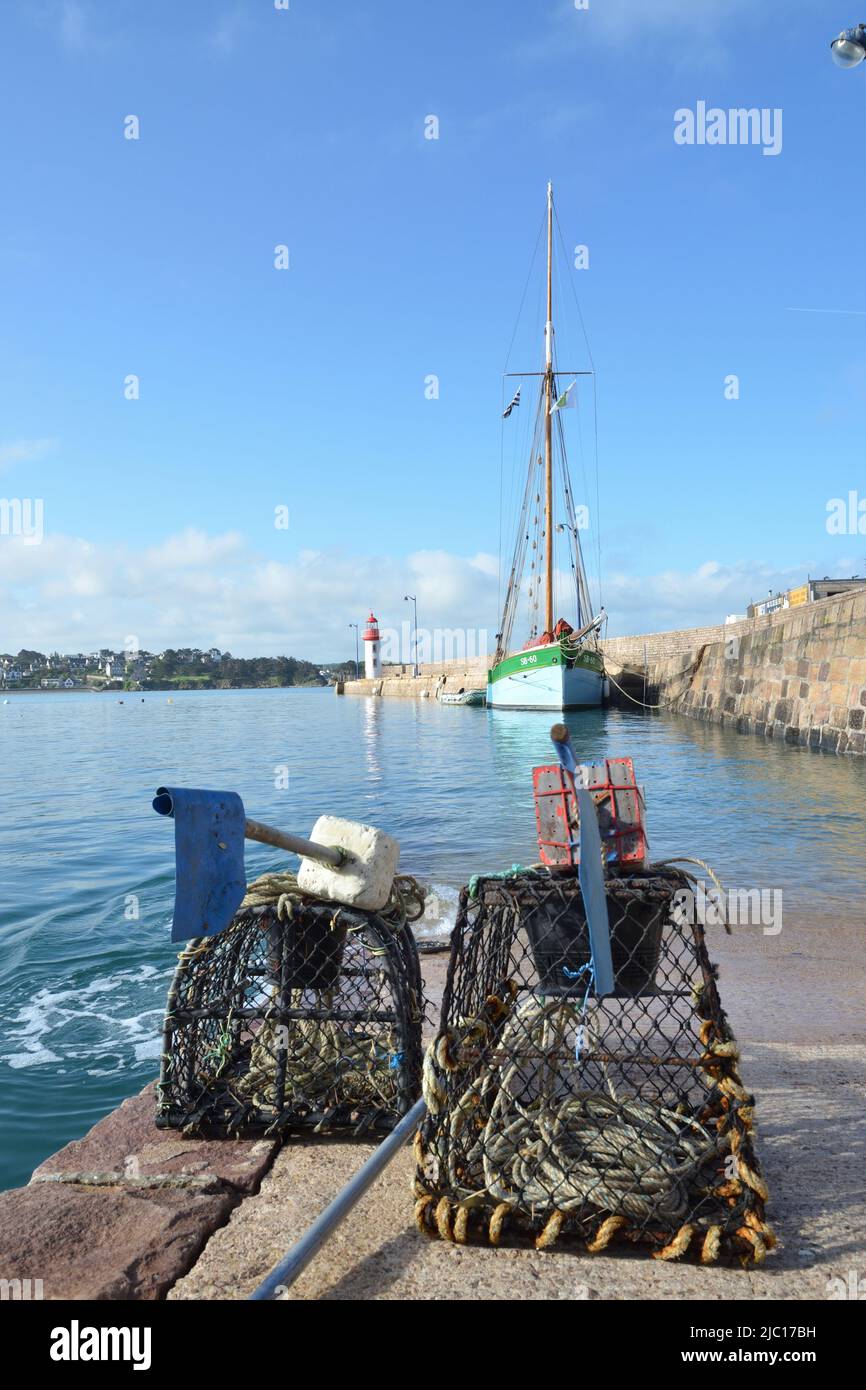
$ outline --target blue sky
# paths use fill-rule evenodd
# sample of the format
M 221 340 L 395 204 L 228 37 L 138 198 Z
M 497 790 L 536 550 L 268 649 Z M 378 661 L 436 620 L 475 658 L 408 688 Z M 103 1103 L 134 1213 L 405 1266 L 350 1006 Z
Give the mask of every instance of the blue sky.
M 119 645 L 131 632 L 148 648 L 187 644 L 328 658 L 350 652 L 348 624 L 372 604 L 385 624 L 405 619 L 404 591 L 418 592 L 421 625 L 497 628 L 501 377 L 550 177 L 566 244 L 590 246 L 590 270 L 574 274 L 598 374 L 602 580 L 613 633 L 715 622 L 775 586 L 813 575 L 866 573 L 866 536 L 828 536 L 826 501 L 865 487 L 866 290 L 863 261 L 866 68 L 842 73 L 829 62 L 830 36 L 862 17 L 848 4 L 735 0 L 595 0 L 582 12 L 569 0 L 450 0 L 432 6 L 316 0 L 168 3 L 6 0 L 0 21 L 0 155 L 4 195 L 0 239 L 0 494 L 45 499 L 45 539 L 40 546 L 0 536 L 0 649 Z M 754 146 L 677 146 L 673 113 L 703 100 L 711 106 L 782 108 L 783 151 L 773 158 Z M 540 342 L 519 336 L 511 360 L 532 368 Z M 289 245 L 290 270 L 274 270 L 275 245 Z M 140 376 L 140 400 L 124 399 L 124 377 Z M 274 529 L 274 507 L 290 506 L 290 530 Z M 124 139 L 124 117 L 139 116 L 140 140 Z M 727 375 L 740 377 L 740 399 L 724 399 Z M 427 115 L 439 117 L 439 140 L 424 140 Z M 439 400 L 424 398 L 427 375 L 439 376 Z

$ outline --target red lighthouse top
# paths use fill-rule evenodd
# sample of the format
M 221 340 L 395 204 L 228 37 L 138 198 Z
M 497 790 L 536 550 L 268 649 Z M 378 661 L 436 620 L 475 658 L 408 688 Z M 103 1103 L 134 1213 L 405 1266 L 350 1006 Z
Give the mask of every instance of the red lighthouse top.
M 378 620 L 371 612 L 367 621 L 367 626 L 363 635 L 363 641 L 380 641 L 380 635 L 378 625 Z

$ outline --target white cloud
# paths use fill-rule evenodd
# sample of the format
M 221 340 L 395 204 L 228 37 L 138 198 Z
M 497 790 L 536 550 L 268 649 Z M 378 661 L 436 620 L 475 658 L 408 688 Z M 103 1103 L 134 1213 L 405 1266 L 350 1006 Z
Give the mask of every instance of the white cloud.
M 608 574 L 604 583 L 604 602 L 610 616 L 609 635 L 632 635 L 720 623 L 731 613 L 744 614 L 749 603 L 765 598 L 769 591 L 776 592 L 802 584 L 806 579 L 808 566 L 800 565 L 787 569 L 779 569 L 757 562 L 725 566 L 710 560 L 692 572 L 668 570 L 652 575 L 636 575 L 618 571 Z
M 66 47 L 78 50 L 85 48 L 87 43 L 87 23 L 85 13 L 81 5 L 75 0 L 62 0 L 60 8 L 59 26 L 61 38 Z
M 406 557 L 354 554 L 340 548 L 294 553 L 284 560 L 257 555 L 235 531 L 213 536 L 191 528 L 141 550 L 49 534 L 39 546 L 0 536 L 0 650 L 14 652 L 22 647 L 67 651 L 119 645 L 132 633 L 144 648 L 158 651 L 167 646 L 216 646 L 242 656 L 286 654 L 324 661 L 349 656 L 355 648 L 350 622 L 363 622 L 371 606 L 383 628 L 408 631 L 414 613 L 403 595 L 415 594 L 420 629 L 466 632 L 467 649 L 485 631 L 491 640 L 499 625 L 497 558 L 485 553 L 463 556 L 442 550 L 417 551 Z M 724 565 L 711 560 L 692 572 L 670 569 L 646 576 L 619 570 L 607 573 L 603 590 L 612 636 L 720 623 L 729 612 L 743 613 L 749 601 L 803 582 L 807 572 L 853 574 L 860 562 L 857 557 L 818 557 L 785 570 L 757 562 Z M 520 611 L 514 637 L 522 638 L 526 611 Z
M 595 44 L 619 48 L 626 63 L 641 63 L 642 55 L 637 45 L 658 38 L 666 43 L 673 66 L 716 66 L 721 56 L 721 43 L 725 30 L 753 16 L 760 17 L 760 10 L 752 0 L 590 0 L 589 9 L 577 10 L 573 0 L 560 0 L 535 38 L 519 42 L 517 52 L 523 57 L 548 60 L 561 56 L 563 49 L 574 50 Z M 789 0 L 793 7 L 798 0 Z
M 223 14 L 208 35 L 207 43 L 211 49 L 225 56 L 229 55 L 234 52 L 243 26 L 243 17 L 239 9 Z
M 57 34 L 63 47 L 73 53 L 104 53 L 112 45 L 103 33 L 97 33 L 93 23 L 93 4 L 85 4 L 78 0 L 60 0 L 42 13 L 41 22 L 50 24 Z M 104 13 L 99 16 L 101 22 L 105 17 Z
M 0 651 L 23 648 L 68 650 L 117 645 L 133 632 L 145 649 L 160 650 L 167 646 L 218 646 L 239 655 L 286 654 L 321 660 L 348 655 L 355 642 L 347 624 L 365 619 L 371 605 L 385 627 L 397 629 L 412 616 L 403 594 L 417 595 L 419 624 L 431 628 L 484 628 L 495 632 L 497 599 L 496 558 L 482 554 L 466 558 L 442 552 L 420 552 L 403 559 L 373 555 L 357 556 L 342 550 L 304 551 L 283 562 L 254 554 L 236 532 L 212 537 L 192 528 L 145 549 L 96 545 L 81 539 L 48 534 L 39 546 L 0 536 Z
M 601 0 L 596 0 L 585 13 L 602 32 L 622 37 L 623 33 L 634 33 L 675 28 L 679 31 L 703 32 L 720 28 L 723 24 L 736 18 L 737 14 L 753 9 L 753 0 Z M 567 7 L 574 13 L 573 2 Z
M 20 440 L 0 445 L 0 468 L 22 462 L 31 462 L 39 459 L 52 450 L 57 446 L 58 440 L 51 438 Z

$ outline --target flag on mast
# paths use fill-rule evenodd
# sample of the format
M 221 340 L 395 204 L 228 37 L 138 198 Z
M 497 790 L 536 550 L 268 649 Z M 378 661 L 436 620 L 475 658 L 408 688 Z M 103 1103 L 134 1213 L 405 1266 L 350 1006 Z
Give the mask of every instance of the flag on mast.
M 508 418 L 514 408 L 519 407 L 520 401 L 521 387 L 519 386 L 513 398 L 503 413 L 502 419 Z
M 551 415 L 558 410 L 569 408 L 575 408 L 577 404 L 577 400 L 575 390 L 577 383 L 576 378 L 557 399 L 551 407 L 550 411 Z

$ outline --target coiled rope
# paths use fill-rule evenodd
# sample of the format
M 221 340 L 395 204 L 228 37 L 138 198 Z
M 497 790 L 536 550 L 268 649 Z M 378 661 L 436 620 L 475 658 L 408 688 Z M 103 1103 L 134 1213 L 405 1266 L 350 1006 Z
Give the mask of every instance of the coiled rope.
M 571 1211 L 588 1206 L 641 1221 L 679 1219 L 687 1210 L 690 1190 L 702 1167 L 731 1145 L 713 1136 L 696 1120 L 657 1104 L 637 1099 L 619 1100 L 605 1068 L 609 1097 L 596 1091 L 572 1091 L 565 1098 L 556 1100 L 558 1061 L 569 1025 L 595 1032 L 573 1005 L 562 1000 L 544 1001 L 533 996 L 518 1008 L 497 1042 L 496 1053 L 507 1060 L 484 1071 L 454 1103 L 444 1157 L 450 1190 L 460 1203 L 470 1207 L 489 1199 L 533 1214 Z M 441 1112 L 446 1096 L 437 1076 L 436 1059 L 444 1060 L 443 1050 L 434 1044 L 428 1052 L 422 1082 L 424 1099 L 432 1115 Z M 467 1148 L 460 1137 L 479 1114 L 488 1119 Z M 525 1098 L 532 1072 L 543 1077 L 541 1092 L 528 1103 Z M 478 1038 L 478 1025 L 470 1025 L 464 1037 Z M 460 1048 L 449 1070 L 459 1069 Z M 483 1180 L 469 1185 L 469 1175 Z
M 491 1243 L 497 1245 L 510 1216 L 541 1231 L 535 1245 L 542 1250 L 555 1243 L 569 1215 L 584 1234 L 590 1254 L 604 1250 L 616 1236 L 656 1243 L 665 1227 L 672 1235 L 652 1253 L 659 1261 L 681 1258 L 697 1237 L 702 1263 L 713 1263 L 724 1250 L 738 1252 L 743 1263 L 760 1263 L 776 1242 L 762 1212 L 768 1194 L 752 1154 L 753 1108 L 737 1070 L 739 1054 L 710 976 L 693 986 L 692 1001 L 703 1051 L 694 1061 L 710 1087 L 702 1109 L 617 1094 L 595 1021 L 586 1017 L 590 988 L 581 1002 L 533 993 L 517 1007 L 518 987 L 509 980 L 505 999 L 490 994 L 475 1017 L 461 1019 L 437 1037 L 426 1052 L 422 1077 L 423 1096 L 433 1120 L 415 1139 L 419 1173 L 415 1218 L 420 1230 L 462 1243 L 466 1240 L 472 1212 L 478 1211 Z M 606 1090 L 573 1089 L 562 1065 L 575 1037 L 574 1058 L 579 1066 L 583 1055 L 601 1069 Z M 724 892 L 719 878 L 704 860 L 683 857 L 652 864 L 653 873 L 667 865 L 695 864 Z M 472 1073 L 462 1089 L 458 1073 Z M 679 868 L 682 878 L 696 883 L 694 876 Z

